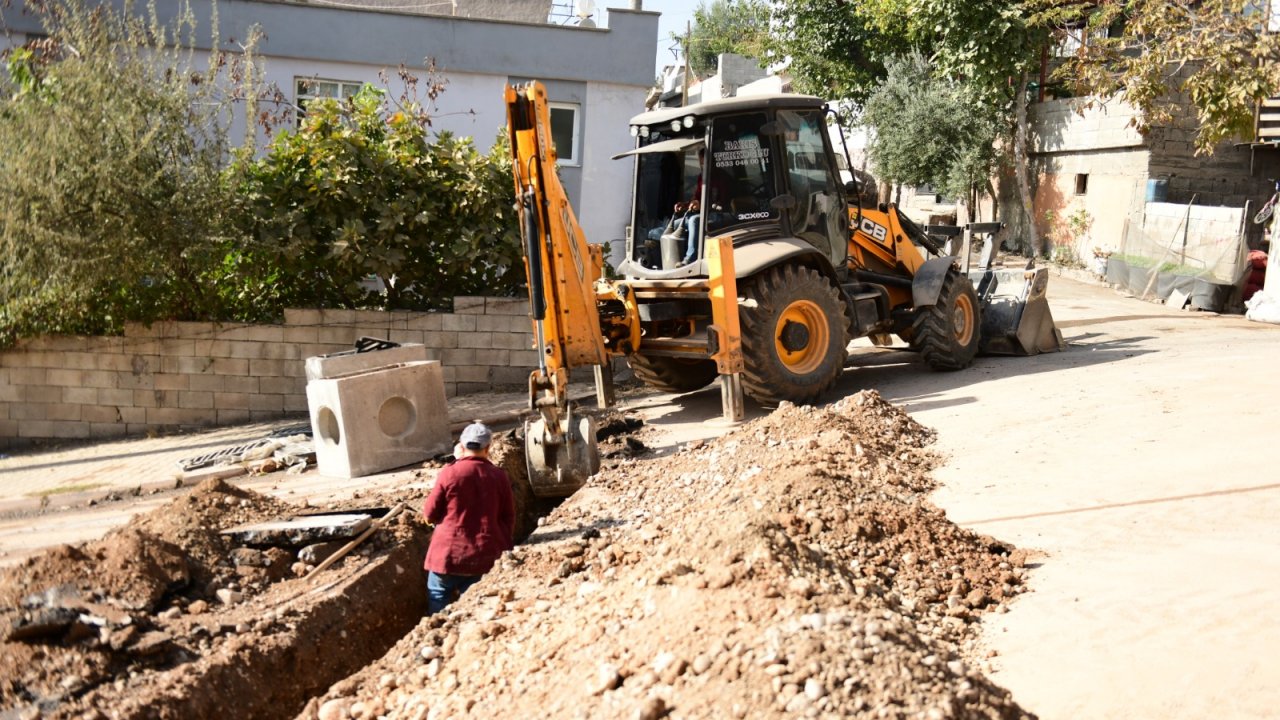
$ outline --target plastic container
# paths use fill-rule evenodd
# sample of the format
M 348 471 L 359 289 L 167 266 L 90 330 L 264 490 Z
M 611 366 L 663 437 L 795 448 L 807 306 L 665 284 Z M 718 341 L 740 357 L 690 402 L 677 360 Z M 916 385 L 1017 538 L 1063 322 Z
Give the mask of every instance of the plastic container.
M 1164 202 L 1167 200 L 1168 188 L 1168 180 L 1161 178 L 1151 178 L 1147 180 L 1145 199 L 1148 202 Z

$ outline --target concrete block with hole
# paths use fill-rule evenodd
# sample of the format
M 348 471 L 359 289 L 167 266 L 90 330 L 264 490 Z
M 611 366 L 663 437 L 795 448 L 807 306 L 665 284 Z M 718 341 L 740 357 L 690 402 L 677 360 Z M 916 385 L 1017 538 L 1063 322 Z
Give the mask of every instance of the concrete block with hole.
M 451 447 L 443 372 L 440 362 L 422 359 L 425 348 L 408 346 L 389 350 L 308 358 L 306 391 L 319 470 L 324 475 L 353 478 L 406 466 L 449 451 Z

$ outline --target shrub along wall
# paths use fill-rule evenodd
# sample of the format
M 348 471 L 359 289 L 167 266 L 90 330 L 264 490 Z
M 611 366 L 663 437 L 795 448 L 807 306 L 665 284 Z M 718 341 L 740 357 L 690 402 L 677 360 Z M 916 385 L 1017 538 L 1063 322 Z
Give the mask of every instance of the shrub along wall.
M 128 326 L 123 337 L 47 337 L 28 340 L 0 353 L 0 448 L 16 447 L 38 439 L 114 437 L 270 419 L 306 411 L 304 359 L 349 349 L 363 336 L 427 345 L 430 357 L 442 361 L 448 396 L 524 384 L 537 363 L 526 301 L 509 298 L 456 297 L 452 313 L 394 312 L 339 310 L 286 310 L 284 324 L 261 325 L 173 322 Z

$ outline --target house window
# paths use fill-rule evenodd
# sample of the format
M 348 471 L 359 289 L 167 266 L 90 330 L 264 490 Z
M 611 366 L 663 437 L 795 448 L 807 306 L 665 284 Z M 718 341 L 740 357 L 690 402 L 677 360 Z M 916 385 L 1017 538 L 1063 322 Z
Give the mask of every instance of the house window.
M 1087 190 L 1089 174 L 1075 174 L 1075 195 L 1086 195 Z
M 365 83 L 350 81 L 345 81 L 311 78 L 295 78 L 295 104 L 297 111 L 297 118 L 299 126 L 305 114 L 305 109 L 308 102 L 314 99 L 325 98 L 332 98 L 342 100 L 355 95 Z
M 577 166 L 581 164 L 579 144 L 580 140 L 580 108 L 578 104 L 558 103 L 549 103 L 552 139 L 555 146 L 559 164 Z

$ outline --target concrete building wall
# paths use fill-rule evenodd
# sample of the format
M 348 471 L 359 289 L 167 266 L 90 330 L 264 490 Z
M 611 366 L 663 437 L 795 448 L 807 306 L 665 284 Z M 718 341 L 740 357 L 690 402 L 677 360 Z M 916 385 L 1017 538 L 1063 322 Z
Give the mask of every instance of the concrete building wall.
M 452 313 L 286 310 L 284 323 L 275 326 L 176 322 L 127 326 L 124 337 L 47 337 L 21 341 L 15 348 L 0 352 L 0 449 L 15 447 L 40 439 L 112 437 L 261 420 L 307 411 L 304 359 L 350 349 L 356 339 L 367 336 L 427 345 L 429 358 L 442 361 L 447 396 L 524 384 L 537 362 L 526 301 L 509 298 L 458 297 Z
M 613 155 L 633 149 L 635 140 L 629 136 L 629 119 L 636 114 L 635 108 L 642 107 L 645 93 L 632 86 L 598 82 L 587 84 L 588 105 L 592 110 L 586 117 L 586 132 L 598 137 L 607 136 L 608 140 L 592 144 L 584 148 L 581 172 L 581 202 L 576 206 L 579 222 L 588 241 L 606 245 L 605 258 L 616 268 L 625 258 L 625 225 L 630 222 L 634 158 L 612 159 Z M 619 135 L 612 131 L 618 127 L 626 131 Z M 621 226 L 613 220 L 619 217 L 625 218 Z
M 1119 251 L 1125 233 L 1126 219 L 1142 203 L 1145 190 L 1147 152 L 1141 149 L 1120 148 L 1108 151 L 1044 155 L 1037 159 L 1037 185 L 1034 197 L 1035 218 L 1038 232 L 1061 248 L 1059 259 L 1086 262 L 1093 256 L 1093 249 Z M 1071 228 L 1068 218 L 1082 209 L 1087 214 L 1088 229 L 1082 234 Z
M 1118 100 L 1085 109 L 1077 99 L 1063 99 L 1034 104 L 1029 108 L 1028 119 L 1031 132 L 1031 146 L 1028 151 L 1034 155 L 1071 152 L 1087 152 L 1144 146 L 1146 140 L 1130 124 L 1136 113 L 1134 109 Z
M 534 78 L 547 84 L 550 100 L 579 106 L 579 146 L 583 161 L 561 166 L 561 178 L 583 220 L 584 231 L 594 243 L 620 237 L 629 219 L 631 176 L 612 167 L 585 169 L 588 155 L 598 164 L 610 154 L 634 146 L 626 119 L 643 108 L 644 96 L 652 83 L 659 13 L 611 8 L 608 29 L 553 25 L 543 22 L 525 23 L 310 5 L 268 0 L 219 0 L 217 37 L 224 39 L 221 50 L 239 52 L 232 40 L 243 41 L 255 25 L 266 33 L 258 50 L 266 80 L 277 84 L 288 103 L 296 102 L 295 77 L 379 83 L 378 71 L 387 70 L 392 94 L 401 94 L 394 70 L 402 64 L 421 76 L 429 57 L 448 83 L 435 108 L 433 127 L 472 137 L 486 151 L 506 122 L 501 89 L 509 81 Z M 12 40 L 0 36 L 0 47 L 25 42 L 27 32 L 42 32 L 39 18 L 26 14 L 24 0 L 15 0 L 2 16 Z M 200 27 L 193 33 L 198 49 L 210 50 L 212 0 L 190 0 Z M 162 22 L 172 23 L 179 3 L 161 2 L 156 4 Z M 243 109 L 233 121 L 232 139 L 245 136 Z M 585 173 L 591 172 L 590 192 L 583 193 Z M 196 56 L 197 63 L 208 63 L 206 51 Z M 600 92 L 588 93 L 588 85 L 598 85 Z
M 376 11 L 393 11 L 416 14 L 478 18 L 532 23 L 545 22 L 550 14 L 552 6 L 551 0 L 455 0 L 451 2 L 443 0 L 415 5 L 401 0 L 343 0 L 342 5 Z M 306 5 L 313 0 L 264 0 L 292 4 Z

